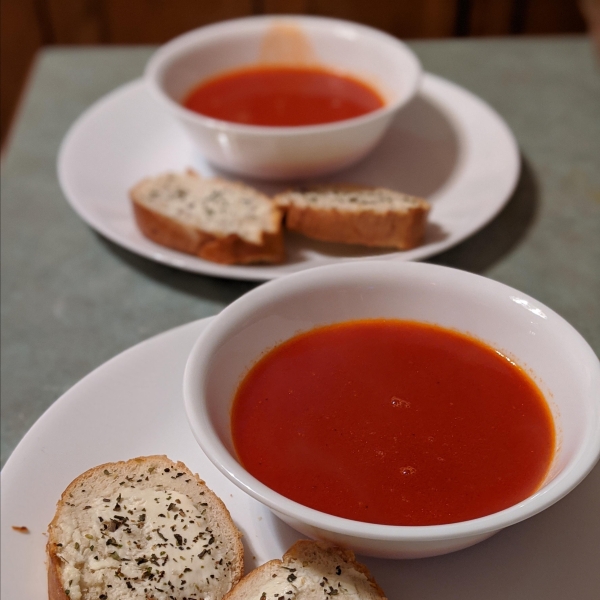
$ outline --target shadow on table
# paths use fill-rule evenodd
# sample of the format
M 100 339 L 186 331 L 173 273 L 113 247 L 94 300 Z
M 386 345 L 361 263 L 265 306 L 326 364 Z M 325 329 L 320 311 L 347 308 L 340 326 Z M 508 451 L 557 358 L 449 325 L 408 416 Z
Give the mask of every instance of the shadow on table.
M 513 250 L 527 234 L 535 220 L 539 202 L 539 191 L 535 173 L 525 157 L 521 154 L 521 173 L 515 190 L 511 198 L 505 207 L 495 219 L 480 231 L 455 247 L 432 258 L 428 262 L 439 264 L 477 273 L 483 272 L 499 261 Z

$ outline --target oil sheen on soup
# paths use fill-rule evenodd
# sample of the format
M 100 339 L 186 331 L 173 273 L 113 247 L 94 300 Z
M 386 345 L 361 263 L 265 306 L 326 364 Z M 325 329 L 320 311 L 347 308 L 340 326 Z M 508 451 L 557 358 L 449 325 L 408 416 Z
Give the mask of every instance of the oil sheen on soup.
M 377 91 L 354 77 L 335 73 L 324 68 L 310 67 L 251 67 L 221 74 L 200 83 L 189 92 L 183 101 L 183 105 L 191 110 L 216 119 L 243 124 L 265 126 L 301 126 L 331 123 L 364 115 L 384 106 L 384 102 Z
M 272 349 L 251 368 L 240 385 L 233 402 L 231 425 L 235 448 L 244 467 L 266 485 L 292 500 L 326 513 L 359 521 L 393 525 L 428 525 L 452 523 L 482 517 L 514 505 L 536 492 L 547 474 L 556 447 L 553 417 L 541 392 L 526 372 L 498 351 L 469 336 L 429 324 L 383 319 L 339 323 L 305 332 Z

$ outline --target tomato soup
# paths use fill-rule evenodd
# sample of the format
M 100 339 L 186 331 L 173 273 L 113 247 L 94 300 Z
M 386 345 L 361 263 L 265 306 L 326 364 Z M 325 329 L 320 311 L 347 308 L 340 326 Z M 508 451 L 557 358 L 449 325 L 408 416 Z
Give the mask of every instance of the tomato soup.
M 337 74 L 321 68 L 289 67 L 254 67 L 222 74 L 201 83 L 189 92 L 182 102 L 184 106 L 203 115 L 230 122 L 264 126 L 302 126 L 329 123 L 360 116 L 382 107 L 384 103 L 379 94 L 369 86 L 355 78 Z
M 516 504 L 536 491 L 546 476 L 554 454 L 555 433 L 552 415 L 542 394 L 527 374 L 504 355 L 471 337 L 428 324 L 393 320 L 351 321 L 316 329 L 293 338 L 271 350 L 247 373 L 235 396 L 231 417 L 232 436 L 241 463 L 255 477 L 284 496 L 325 513 L 360 521 L 393 525 L 428 525 L 452 523 L 485 516 Z

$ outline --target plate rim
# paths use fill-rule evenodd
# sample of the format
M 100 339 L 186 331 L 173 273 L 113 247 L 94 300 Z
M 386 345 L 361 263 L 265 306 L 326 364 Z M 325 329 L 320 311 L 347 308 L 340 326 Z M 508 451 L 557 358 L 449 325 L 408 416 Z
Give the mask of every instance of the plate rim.
M 512 551 L 514 542 L 519 543 L 519 539 L 515 539 L 509 532 L 494 537 L 500 546 L 496 551 L 493 547 L 495 542 L 491 542 L 489 553 L 482 549 L 482 545 L 478 545 L 479 550 L 468 550 L 430 559 L 440 563 L 440 572 L 427 558 L 419 561 L 392 561 L 366 557 L 361 561 L 369 566 L 373 573 L 388 592 L 391 598 L 400 597 L 398 589 L 394 585 L 402 579 L 403 585 L 409 586 L 404 589 L 406 597 L 420 597 L 435 598 L 439 597 L 439 588 L 435 586 L 419 585 L 423 572 L 422 568 L 432 569 L 434 573 L 445 573 L 449 570 L 458 572 L 459 578 L 452 577 L 446 584 L 457 591 L 466 589 L 463 584 L 464 576 L 473 566 L 482 565 L 482 560 L 487 564 L 490 559 L 508 554 Z M 15 454 L 24 452 L 24 447 L 30 443 L 37 433 L 42 424 L 42 420 L 65 396 L 69 395 L 80 385 L 98 371 L 113 363 L 120 360 L 129 353 L 133 353 L 148 344 L 155 344 L 166 337 L 182 335 L 185 330 L 193 330 L 196 338 L 201 334 L 204 328 L 214 320 L 214 316 L 195 320 L 169 329 L 147 338 L 120 352 L 85 375 L 55 401 L 36 421 L 19 443 L 9 458 L 1 473 L 1 481 L 2 501 L 3 509 L 6 496 L 7 470 L 13 470 L 18 466 L 15 461 Z M 44 572 L 43 553 L 42 544 L 46 544 L 40 531 L 29 534 L 37 537 L 35 554 L 27 553 L 30 549 L 31 537 L 20 534 L 15 534 L 16 538 L 10 541 L 5 539 L 10 536 L 2 536 L 3 550 L 7 550 L 10 542 L 11 553 L 2 551 L 2 566 L 8 571 L 2 579 L 2 592 L 10 592 L 15 590 L 14 585 L 15 580 L 20 583 L 19 592 L 23 592 L 19 597 L 29 590 L 28 586 L 32 585 L 37 588 L 42 588 L 43 592 L 39 596 L 33 595 L 26 596 L 40 600 L 46 597 L 45 578 L 40 577 L 34 581 L 23 581 L 23 578 L 16 579 L 20 572 L 9 571 L 9 555 L 17 555 L 17 562 L 25 569 L 29 569 L 33 559 L 36 574 Z M 280 557 L 282 552 L 278 556 L 269 541 L 260 547 L 260 561 Z M 523 525 L 523 540 L 526 547 L 533 552 L 540 538 L 538 530 L 538 536 L 527 534 Z M 484 578 L 479 583 L 490 587 L 495 584 L 496 575 L 494 570 L 484 571 Z M 543 568 L 535 568 L 533 574 L 535 581 L 547 582 L 547 570 Z M 13 523 L 7 522 L 11 515 L 3 513 L 3 533 L 10 531 L 10 524 L 19 525 L 24 523 Z M 268 515 L 272 520 L 267 522 L 263 521 L 262 527 L 268 527 L 277 521 L 268 508 L 261 515 Z M 588 550 L 587 555 L 591 554 L 591 540 L 586 537 L 586 545 L 582 547 Z M 57 498 L 52 497 L 48 500 L 43 500 L 51 506 Z M 477 592 L 466 594 L 470 598 L 477 598 Z M 252 544 L 257 541 L 249 535 L 246 539 Z M 245 529 L 245 523 L 238 519 L 238 525 Z M 273 552 L 273 556 L 265 557 L 264 552 Z M 531 519 L 529 527 L 534 527 L 535 519 Z M 38 448 L 35 452 L 45 452 L 44 448 Z M 287 539 L 284 535 L 280 542 L 285 543 Z M 26 556 L 28 560 L 18 560 Z M 191 469 L 195 469 L 194 465 L 190 464 Z M 393 564 L 393 571 L 389 566 Z M 250 558 L 255 560 L 258 556 Z M 413 570 L 411 564 L 416 566 Z M 592 577 L 588 582 L 593 582 Z M 259 521 L 263 517 L 258 516 Z M 13 493 L 9 488 L 8 492 Z
M 42 421 L 46 420 L 57 408 L 61 404 L 66 401 L 65 398 L 76 392 L 80 386 L 87 384 L 87 380 L 114 363 L 119 363 L 130 354 L 134 354 L 143 346 L 159 343 L 162 339 L 176 335 L 183 330 L 192 330 L 195 326 L 199 328 L 198 335 L 215 319 L 216 314 L 198 319 L 173 327 L 144 339 L 124 349 L 103 362 L 85 374 L 51 403 L 37 418 L 29 428 L 10 454 L 0 472 L 0 490 L 3 501 L 5 492 L 4 483 L 4 478 L 11 476 L 14 468 L 13 463 L 19 459 L 19 455 L 22 451 L 21 447 L 30 444 L 29 438 L 35 436 L 39 427 L 43 426 Z M 8 475 L 5 474 L 8 468 Z
M 141 93 L 146 87 L 146 82 L 140 77 L 121 85 L 100 97 L 81 113 L 71 125 L 61 142 L 57 156 L 57 175 L 61 189 L 68 203 L 78 216 L 90 227 L 114 243 L 139 256 L 157 263 L 193 273 L 235 280 L 265 281 L 310 268 L 336 263 L 375 260 L 418 261 L 428 259 L 461 243 L 485 227 L 502 211 L 513 195 L 518 183 L 522 167 L 522 162 L 518 143 L 513 132 L 504 119 L 490 104 L 466 88 L 445 78 L 425 71 L 418 94 L 430 95 L 425 91 L 428 86 L 441 86 L 455 93 L 462 94 L 486 113 L 490 122 L 494 122 L 508 147 L 508 151 L 504 159 L 506 172 L 505 179 L 505 192 L 474 224 L 455 236 L 449 235 L 446 239 L 406 251 L 391 251 L 385 254 L 375 254 L 371 256 L 343 256 L 316 262 L 309 260 L 287 270 L 284 265 L 222 265 L 156 245 L 156 251 L 152 252 L 129 238 L 120 234 L 100 220 L 95 215 L 78 196 L 71 186 L 71 168 L 69 154 L 78 137 L 87 125 L 110 108 L 111 103 L 125 102 L 128 94 Z M 443 107 L 447 104 L 434 93 L 434 98 Z M 276 270 L 283 266 L 285 270 Z
M 31 568 L 45 573 L 46 564 L 38 564 L 37 557 L 45 543 L 45 533 L 35 528 L 24 534 L 16 534 L 16 538 L 11 539 L 11 526 L 29 524 L 12 522 L 14 506 L 21 496 L 20 484 L 29 477 L 28 466 L 31 460 L 42 455 L 49 455 L 48 462 L 58 460 L 59 456 L 54 455 L 47 445 L 49 438 L 57 433 L 53 418 L 70 405 L 81 405 L 80 390 L 90 386 L 96 377 L 116 377 L 111 371 L 115 366 L 122 367 L 128 360 L 142 361 L 135 355 L 146 350 L 156 353 L 169 337 L 177 339 L 184 335 L 193 335 L 197 338 L 215 317 L 209 316 L 179 325 L 151 336 L 121 351 L 85 374 L 48 406 L 29 428 L 9 456 L 0 473 L 0 490 L 2 513 L 2 545 L 1 560 L 4 576 L 0 579 L 3 596 L 15 591 L 27 595 L 31 583 L 19 575 L 19 569 L 25 569 L 31 575 Z M 58 488 L 64 489 L 75 475 L 70 474 L 69 467 L 65 468 L 55 462 L 52 471 L 52 476 Z M 35 498 L 34 502 L 40 507 L 45 507 L 54 512 L 54 505 L 60 498 L 60 490 L 56 497 L 39 494 L 43 499 Z M 31 567 L 31 561 L 22 561 L 34 548 L 35 565 Z M 81 424 L 83 416 L 75 414 L 74 419 Z M 63 430 L 58 432 L 63 434 L 69 429 L 65 423 Z M 83 403 L 88 411 L 91 400 Z M 106 452 L 109 448 L 103 448 L 97 452 Z M 98 464 L 111 461 L 102 459 Z M 133 457 L 123 456 L 120 460 Z M 110 451 L 106 454 L 110 460 Z M 19 568 L 10 569 L 11 565 Z

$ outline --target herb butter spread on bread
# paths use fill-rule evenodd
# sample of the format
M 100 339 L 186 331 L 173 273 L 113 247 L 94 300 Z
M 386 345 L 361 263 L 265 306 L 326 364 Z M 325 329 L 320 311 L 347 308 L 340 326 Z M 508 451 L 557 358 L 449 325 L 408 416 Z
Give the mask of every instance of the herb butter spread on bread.
M 58 504 L 54 520 L 49 524 L 48 561 L 49 600 L 220 600 L 243 575 L 243 548 L 239 533 L 223 503 L 204 483 L 181 463 L 171 461 L 165 456 L 150 456 L 95 467 L 75 479 L 64 492 Z
M 374 580 L 365 566 L 357 562 L 352 552 L 326 543 L 303 540 L 297 542 L 286 552 L 281 560 L 273 560 L 257 568 L 243 578 L 226 596 L 224 600 L 310 600 L 335 598 L 339 600 L 386 600 L 384 593 Z
M 430 208 L 429 204 L 423 199 L 384 188 L 371 188 L 347 185 L 332 185 L 316 187 L 298 191 L 291 190 L 278 195 L 273 199 L 285 212 L 285 226 L 289 229 L 322 241 L 364 245 L 374 247 L 391 247 L 401 249 L 409 249 L 421 244 L 424 235 L 427 218 Z
M 284 251 L 281 212 L 270 198 L 248 186 L 219 179 L 204 179 L 191 170 L 185 173 L 168 173 L 141 181 L 130 192 L 136 222 L 144 235 L 159 244 L 208 260 L 225 264 L 276 263 L 284 261 Z

